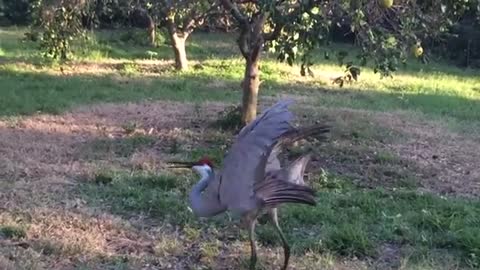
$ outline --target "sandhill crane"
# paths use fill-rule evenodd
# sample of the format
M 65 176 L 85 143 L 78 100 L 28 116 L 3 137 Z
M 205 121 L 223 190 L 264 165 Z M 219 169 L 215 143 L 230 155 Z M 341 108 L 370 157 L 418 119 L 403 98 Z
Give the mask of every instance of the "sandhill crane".
M 277 156 L 285 143 L 292 142 L 310 135 L 328 133 L 328 126 L 318 125 L 302 129 L 298 129 L 290 125 L 294 115 L 287 108 L 293 101 L 281 101 L 267 109 L 252 122 L 244 127 L 237 136 L 236 140 L 224 159 L 222 171 L 217 172 L 209 158 L 203 158 L 196 162 L 171 162 L 171 167 L 180 168 L 190 168 L 200 175 L 201 179 L 192 189 L 189 195 L 190 208 L 197 217 L 211 217 L 227 211 L 241 217 L 241 223 L 248 231 L 251 248 L 250 269 L 255 269 L 257 257 L 256 253 L 255 226 L 258 217 L 266 213 L 276 229 L 281 239 L 284 251 L 284 263 L 282 269 L 287 269 L 290 255 L 290 248 L 278 222 L 277 207 L 284 203 L 296 203 L 316 206 L 314 191 L 305 185 L 303 179 L 305 168 L 310 158 L 308 154 L 299 158 L 283 169 Z

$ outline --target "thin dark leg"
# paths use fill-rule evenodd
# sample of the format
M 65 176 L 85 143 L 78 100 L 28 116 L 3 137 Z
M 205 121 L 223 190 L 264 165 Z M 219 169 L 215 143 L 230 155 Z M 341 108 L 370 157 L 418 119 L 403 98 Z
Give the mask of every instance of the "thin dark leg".
M 282 270 L 286 270 L 288 266 L 290 255 L 290 248 L 286 239 L 279 224 L 278 219 L 277 210 L 278 209 L 274 208 L 270 210 L 269 211 L 269 215 L 271 219 L 271 220 L 280 236 L 282 243 L 284 251 L 284 264 L 282 268 Z
M 250 268 L 250 270 L 254 270 L 257 260 L 256 248 L 257 249 L 255 238 L 255 231 L 256 219 L 251 219 L 253 220 L 249 220 L 249 236 L 251 248 Z

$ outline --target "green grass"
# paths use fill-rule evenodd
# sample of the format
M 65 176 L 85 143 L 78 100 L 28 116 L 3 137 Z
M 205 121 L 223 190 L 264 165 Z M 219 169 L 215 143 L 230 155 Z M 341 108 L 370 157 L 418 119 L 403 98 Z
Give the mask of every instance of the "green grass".
M 130 76 L 127 84 L 117 80 L 115 74 L 104 76 L 91 76 L 83 75 L 63 77 L 25 68 L 14 63 L 0 65 L 0 81 L 2 98 L 0 111 L 2 115 L 31 114 L 37 112 L 57 113 L 77 105 L 101 102 L 119 102 L 155 99 L 185 101 L 202 100 L 215 100 L 236 101 L 239 97 L 239 82 L 243 75 L 243 61 L 233 49 L 232 37 L 218 34 L 201 34 L 193 37 L 188 46 L 190 59 L 201 62 L 201 68 L 178 74 L 170 69 L 164 70 L 159 77 L 149 78 L 147 83 L 142 82 L 142 72 L 136 63 L 126 62 L 118 67 L 117 74 Z M 380 111 L 400 110 L 423 114 L 438 119 L 444 118 L 464 124 L 473 122 L 476 126 L 480 117 L 480 77 L 477 70 L 463 70 L 438 63 L 420 65 L 413 62 L 405 69 L 399 71 L 392 79 L 386 78 L 382 79 L 369 68 L 362 69 L 361 81 L 345 88 L 339 88 L 322 81 L 311 79 L 302 84 L 291 83 L 291 79 L 302 80 L 298 75 L 298 67 L 290 69 L 268 57 L 262 61 L 262 96 L 282 93 L 309 94 L 314 104 L 332 107 L 342 107 Z M 101 32 L 84 51 L 82 59 L 100 61 L 115 59 L 130 61 L 140 58 L 148 59 L 147 51 L 156 51 L 158 59 L 171 59 L 171 50 L 164 44 L 157 48 L 150 48 L 121 41 L 122 32 L 105 33 Z M 32 42 L 20 42 L 22 29 L 8 28 L 1 30 L 0 48 L 4 59 L 9 60 L 21 58 L 28 62 L 39 57 Z M 343 70 L 333 62 L 324 60 L 313 67 L 317 75 L 321 77 L 326 74 L 340 74 Z M 218 81 L 218 85 L 208 84 L 213 81 Z
M 160 176 L 144 174 L 136 175 L 132 177 L 125 173 L 120 172 L 106 173 L 95 176 L 94 182 L 102 184 L 107 177 L 111 179 L 107 184 L 93 185 L 88 185 L 84 187 L 84 191 L 87 198 L 100 204 L 107 202 L 113 202 L 107 205 L 113 213 L 126 214 L 146 214 L 152 217 L 165 219 L 173 223 L 184 224 L 193 221 L 193 217 L 187 210 L 186 198 L 181 194 L 181 187 L 186 188 L 185 180 L 179 179 L 172 176 Z
M 480 237 L 478 230 L 480 223 L 480 202 L 472 200 L 447 198 L 407 190 L 387 191 L 380 188 L 369 190 L 361 190 L 350 184 L 348 179 L 330 176 L 323 180 L 314 180 L 314 184 L 319 188 L 316 207 L 294 206 L 282 207 L 280 214 L 281 223 L 295 254 L 302 254 L 308 250 L 320 253 L 329 252 L 342 256 L 373 257 L 379 256 L 382 246 L 387 244 L 398 247 L 399 251 L 409 251 L 411 262 L 418 262 L 429 256 L 432 251 L 456 255 L 458 263 L 466 266 L 477 267 L 480 263 Z M 122 215 L 129 216 L 133 214 L 146 215 L 150 218 L 165 220 L 173 224 L 195 228 L 203 230 L 213 222 L 200 222 L 194 218 L 187 208 L 187 195 L 194 179 L 185 176 L 134 174 L 133 176 L 120 172 L 110 174 L 113 180 L 107 184 L 88 184 L 84 186 L 84 198 L 92 204 Z M 265 245 L 281 245 L 279 239 L 271 224 L 265 224 L 258 227 L 259 241 Z M 229 220 L 220 218 L 217 222 L 217 226 L 227 228 Z
M 78 105 L 105 102 L 119 102 L 149 100 L 194 101 L 202 101 L 209 100 L 213 101 L 228 100 L 232 101 L 238 100 L 240 96 L 238 92 L 228 91 L 223 92 L 219 91 L 212 92 L 208 84 L 209 78 L 193 78 L 187 75 L 176 77 L 173 74 L 167 77 L 148 79 L 148 83 L 138 78 L 131 78 L 132 83 L 121 83 L 111 76 L 100 77 L 90 76 L 57 77 L 44 74 L 7 70 L 0 68 L 0 81 L 2 97 L 0 104 L 0 115 L 29 115 L 37 112 L 52 113 L 59 113 Z M 226 86 L 233 88 L 233 82 Z
M 332 141 L 324 146 L 312 145 L 319 157 L 332 169 L 318 172 L 309 181 L 318 192 L 316 207 L 290 206 L 280 209 L 281 223 L 299 261 L 309 250 L 326 261 L 341 261 L 354 257 L 374 262 L 382 256 L 382 248 L 389 245 L 401 259 L 407 261 L 405 269 L 421 269 L 478 268 L 480 264 L 480 204 L 478 199 L 447 197 L 417 192 L 423 172 L 416 162 L 393 152 L 389 146 L 402 144 L 414 138 L 410 133 L 381 126 L 367 116 L 349 119 L 350 115 L 334 115 L 341 111 L 329 111 L 335 122 Z M 196 34 L 189 40 L 187 49 L 192 68 L 184 72 L 176 72 L 165 60 L 172 60 L 172 52 L 160 35 L 157 48 L 140 45 L 143 33 L 136 31 L 104 31 L 93 34 L 85 46 L 76 45 L 77 53 L 62 76 L 57 65 L 45 63 L 33 42 L 22 41 L 24 28 L 0 28 L 0 116 L 10 129 L 15 129 L 22 118 L 16 116 L 40 113 L 60 114 L 75 107 L 106 102 L 118 103 L 163 100 L 194 103 L 195 108 L 206 100 L 237 104 L 242 96 L 239 90 L 245 65 L 235 46 L 235 36 L 223 34 Z M 137 153 L 153 148 L 159 140 L 161 157 L 172 155 L 180 159 L 192 160 L 208 155 L 220 166 L 232 134 L 228 131 L 219 131 L 218 127 L 231 128 L 239 116 L 224 113 L 220 121 L 199 124 L 211 124 L 208 130 L 192 134 L 192 142 L 185 142 L 181 137 L 166 141 L 159 135 L 135 135 L 136 123 L 125 123 L 120 127 L 127 136 L 113 139 L 98 137 L 75 145 L 74 158 L 102 165 L 113 158 L 120 164 L 96 170 L 93 179 L 81 181 L 67 195 L 79 200 L 82 213 L 100 212 L 117 217 L 124 223 L 142 219 L 135 226 L 115 228 L 139 237 L 144 233 L 177 232 L 166 240 L 154 238 L 162 243 L 160 258 L 183 258 L 175 252 L 190 253 L 189 247 L 198 248 L 192 256 L 212 260 L 223 250 L 216 240 L 232 246 L 236 240 L 247 241 L 246 234 L 233 227 L 228 216 L 221 216 L 212 220 L 196 219 L 187 208 L 188 193 L 197 178 L 190 174 L 134 169 L 125 165 Z M 306 99 L 300 105 L 309 105 L 312 115 L 304 115 L 310 121 L 323 120 L 323 112 L 338 108 L 356 111 L 402 113 L 415 119 L 445 123 L 460 135 L 476 136 L 480 130 L 480 78 L 478 70 L 464 70 L 438 62 L 422 65 L 412 60 L 392 78 L 382 78 L 367 67 L 362 70 L 359 82 L 340 88 L 331 84 L 327 78 L 344 71 L 333 61 L 319 58 L 314 68 L 316 78 L 300 78 L 298 66 L 290 67 L 275 61 L 273 56 L 266 55 L 261 62 L 261 98 L 287 94 Z M 102 267 L 116 269 L 128 269 L 133 259 L 142 264 L 142 258 L 109 251 L 109 255 L 95 253 L 95 261 L 78 260 L 77 267 L 86 269 Z M 89 251 L 76 244 L 66 253 L 65 243 L 44 239 L 38 243 L 41 255 L 50 259 Z M 273 227 L 267 224 L 258 226 L 259 241 L 266 246 L 281 246 Z M 0 238 L 17 239 L 33 235 L 25 228 L 0 224 Z M 99 72 L 79 72 L 68 70 L 80 66 L 82 61 L 97 63 Z M 290 155 L 303 153 L 305 148 L 291 150 Z M 103 242 L 95 240 L 86 246 L 101 246 Z M 15 172 L 17 177 L 30 177 L 28 173 Z M 23 208 L 26 216 L 38 210 Z M 49 223 L 38 217 L 30 223 Z M 8 191 L 15 190 L 16 184 L 8 184 Z M 63 211 L 78 214 L 74 207 Z M 50 228 L 59 222 L 55 218 Z M 213 267 L 208 261 L 205 267 Z
M 17 226 L 5 225 L 1 225 L 0 223 L 0 239 L 2 238 L 13 239 L 17 239 L 26 237 L 26 234 L 25 229 Z

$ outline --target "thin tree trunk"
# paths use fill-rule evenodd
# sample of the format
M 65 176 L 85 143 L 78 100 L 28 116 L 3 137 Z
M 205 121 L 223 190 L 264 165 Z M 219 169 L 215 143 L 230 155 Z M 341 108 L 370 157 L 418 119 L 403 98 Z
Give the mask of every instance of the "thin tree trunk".
M 156 45 L 156 29 L 154 21 L 153 21 L 150 16 L 150 22 L 148 28 L 148 33 L 151 46 L 155 47 Z
M 240 35 L 238 40 L 237 40 L 240 51 L 246 60 L 246 65 L 244 77 L 242 84 L 243 93 L 242 102 L 242 120 L 243 124 L 247 124 L 251 122 L 256 118 L 257 110 L 257 102 L 260 83 L 259 64 L 260 55 L 265 40 L 263 30 L 266 21 L 270 14 L 269 12 L 266 12 L 249 17 L 241 12 L 235 3 L 230 0 L 221 0 L 222 4 L 229 13 L 239 22 L 240 28 Z M 276 32 L 280 32 L 281 29 L 276 29 Z
M 180 36 L 176 33 L 172 33 L 174 34 L 171 34 L 172 47 L 174 51 L 175 61 L 175 66 L 177 70 L 187 70 L 188 68 L 188 63 L 185 46 L 187 35 Z
M 242 121 L 244 124 L 248 124 L 256 118 L 257 112 L 257 102 L 260 83 L 259 64 L 259 55 L 246 60 L 246 67 L 244 77 L 242 84 L 243 91 L 242 106 Z

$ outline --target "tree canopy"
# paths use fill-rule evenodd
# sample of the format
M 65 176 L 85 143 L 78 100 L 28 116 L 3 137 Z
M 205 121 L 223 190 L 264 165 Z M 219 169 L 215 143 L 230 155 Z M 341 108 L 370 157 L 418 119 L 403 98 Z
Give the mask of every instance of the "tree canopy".
M 261 0 L 221 0 L 223 5 L 237 22 L 240 29 L 238 42 L 239 50 L 246 60 L 246 71 L 242 86 L 244 91 L 243 106 L 243 122 L 250 122 L 255 116 L 259 82 L 259 63 L 260 53 L 265 45 L 276 54 L 280 61 L 285 61 L 292 65 L 296 60 L 300 61 L 302 75 L 313 74 L 310 67 L 313 63 L 312 55 L 317 47 L 330 45 L 332 29 L 336 26 L 347 26 L 354 35 L 356 45 L 361 49 L 356 57 L 355 63 L 342 63 L 349 52 L 343 51 L 337 52 L 336 56 L 341 64 L 346 64 L 355 80 L 360 69 L 353 65 L 364 66 L 371 60 L 375 71 L 383 75 L 390 75 L 411 55 L 426 61 L 422 44 L 427 41 L 437 39 L 445 32 L 469 10 L 478 8 L 478 2 L 443 0 L 439 1 L 385 0 L 370 1 L 366 0 Z

